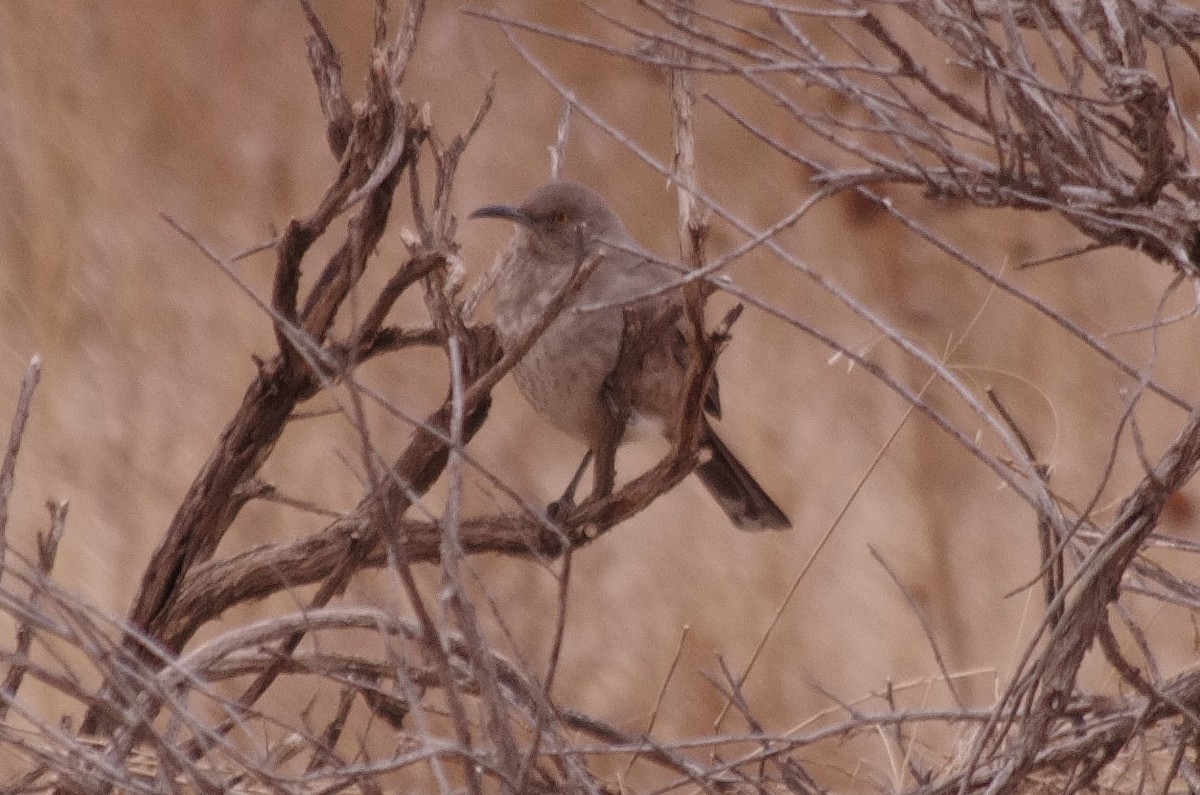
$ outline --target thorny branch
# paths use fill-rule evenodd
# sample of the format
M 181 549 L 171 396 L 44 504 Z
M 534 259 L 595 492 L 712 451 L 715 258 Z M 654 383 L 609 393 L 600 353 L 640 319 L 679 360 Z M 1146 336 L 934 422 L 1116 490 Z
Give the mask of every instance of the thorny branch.
M 796 753 L 886 728 L 900 738 L 915 725 L 938 724 L 972 732 L 970 742 L 931 779 L 910 759 L 914 793 L 1012 792 L 1052 778 L 1064 792 L 1151 779 L 1166 793 L 1175 781 L 1195 782 L 1200 670 L 1160 676 L 1152 646 L 1128 615 L 1131 596 L 1200 608 L 1200 585 L 1145 554 L 1157 546 L 1199 553 L 1159 531 L 1165 505 L 1200 467 L 1200 419 L 1190 399 L 1114 352 L 1104 339 L 920 223 L 898 200 L 913 188 L 927 199 L 1058 215 L 1083 237 L 1077 252 L 1120 246 L 1196 278 L 1200 136 L 1180 107 L 1171 64 L 1183 62 L 1200 78 L 1200 13 L 1178 2 L 850 1 L 810 8 L 762 0 L 732 1 L 729 15 L 702 4 L 641 0 L 651 22 L 631 22 L 602 8 L 590 9 L 634 47 L 492 14 L 527 60 L 564 96 L 557 170 L 571 117 L 592 121 L 677 184 L 691 358 L 674 447 L 658 464 L 616 489 L 611 449 L 604 451 L 591 497 L 560 511 L 461 515 L 462 478 L 476 467 L 466 446 L 487 418 L 492 390 L 601 261 L 586 259 L 524 342 L 504 352 L 472 313 L 484 288 L 461 292 L 451 198 L 458 162 L 491 105 L 490 89 L 466 132 L 444 143 L 422 105 L 405 99 L 404 77 L 418 43 L 425 4 L 406 3 L 397 32 L 389 35 L 386 3 L 375 4 L 374 45 L 362 101 L 348 101 L 339 54 L 310 2 L 300 1 L 312 32 L 307 48 L 337 175 L 313 211 L 292 221 L 273 245 L 276 275 L 265 308 L 279 349 L 265 360 L 163 536 L 124 624 L 112 621 L 54 583 L 49 574 L 66 519 L 66 503 L 54 503 L 36 563 L 5 554 L 3 534 L 14 469 L 36 371 L 23 388 L 0 478 L 0 605 L 17 628 L 0 699 L 0 740 L 31 763 L 13 791 L 178 788 L 219 791 L 378 791 L 376 776 L 418 768 L 446 789 L 604 792 L 591 759 L 628 753 L 705 792 L 723 792 L 737 786 L 819 792 Z M 736 314 L 710 333 L 703 326 L 704 298 L 722 289 L 841 352 L 932 420 L 1028 502 L 1054 561 L 1047 614 L 993 705 L 912 711 L 897 707 L 891 686 L 874 704 L 838 704 L 844 718 L 804 732 L 773 733 L 756 718 L 738 678 L 721 687 L 754 732 L 667 743 L 632 735 L 554 703 L 548 685 L 490 647 L 469 589 L 468 557 L 487 552 L 544 561 L 568 554 L 639 511 L 690 472 L 712 367 Z M 1054 322 L 1137 388 L 1188 412 L 1176 438 L 1106 522 L 1056 494 L 1014 415 L 972 388 L 937 357 L 778 241 L 817 203 L 849 190 L 884 209 L 913 235 Z M 337 406 L 360 433 L 366 483 L 358 506 L 310 535 L 221 558 L 218 546 L 247 503 L 273 494 L 259 473 L 303 404 L 338 385 L 349 393 Z M 708 258 L 709 217 L 727 222 L 747 238 L 737 255 L 761 248 L 808 278 L 937 378 L 990 430 L 982 440 L 872 357 L 717 275 L 734 256 Z M 660 164 L 535 60 L 513 31 L 552 36 L 608 55 L 670 70 L 675 162 Z M 694 135 L 698 102 L 729 118 L 767 153 L 811 172 L 816 193 L 767 229 L 755 229 L 700 188 Z M 439 408 L 414 419 L 359 382 L 356 368 L 374 357 L 420 345 L 444 352 L 450 386 Z M 405 177 L 416 231 L 409 256 L 358 314 L 353 308 Z M 275 714 L 263 696 L 279 678 L 318 679 L 340 693 L 334 714 L 319 728 Z M 196 633 L 233 606 L 319 582 L 302 612 L 222 631 L 193 649 Z M 375 567 L 395 573 L 414 616 L 331 606 L 357 572 Z M 26 708 L 18 696 L 23 681 L 46 687 L 88 708 L 78 734 Z M 623 429 L 621 374 L 639 362 L 638 338 L 678 319 L 628 315 L 614 386 L 613 449 Z M 375 448 L 363 404 L 374 403 L 414 426 L 413 438 L 398 456 Z M 1095 643 L 1133 693 L 1101 697 L 1080 685 L 1079 669 Z M 390 755 L 344 748 L 354 714 L 365 714 L 400 738 Z M 366 630 L 387 641 L 379 656 L 307 649 L 304 641 Z M 817 146 L 802 150 L 755 118 L 748 96 L 777 108 Z M 419 287 L 429 319 L 416 329 L 386 325 L 397 300 Z M 300 275 L 315 246 L 345 219 L 345 232 L 305 293 Z M 935 59 L 978 75 L 979 89 L 967 92 L 940 78 Z M 442 513 L 410 511 L 445 476 L 452 496 Z M 443 567 L 436 600 L 418 588 L 412 568 L 423 562 Z M 1126 623 L 1149 670 L 1139 670 L 1121 647 L 1113 616 Z M 249 751 L 234 736 L 252 726 L 281 738 Z M 958 699 L 954 678 L 927 627 L 943 678 Z M 252 682 L 234 698 L 215 685 L 240 678 Z M 62 646 L 82 652 L 85 669 L 55 651 Z M 417 166 L 428 159 L 435 180 L 424 187 Z M 204 255 L 231 274 L 226 261 L 196 240 Z M 217 711 L 217 721 L 200 720 L 200 704 Z M 813 103 L 814 88 L 841 101 Z
M 4 657 L 9 666 L 1 708 L 33 722 L 49 743 L 9 740 L 34 762 L 22 786 L 73 791 L 139 786 L 136 769 L 149 769 L 149 780 L 224 792 L 251 770 L 254 780 L 295 791 L 356 783 L 370 791 L 369 775 L 425 764 L 446 789 L 456 767 L 471 792 L 482 793 L 491 778 L 510 791 L 553 788 L 560 779 L 597 792 L 594 774 L 568 754 L 571 728 L 594 732 L 601 723 L 560 712 L 544 690 L 490 650 L 466 586 L 464 557 L 489 550 L 545 560 L 563 555 L 633 515 L 688 474 L 695 463 L 695 429 L 658 466 L 614 491 L 610 485 L 552 521 L 538 511 L 491 517 L 459 516 L 463 470 L 476 465 L 464 448 L 487 417 L 491 389 L 511 369 L 602 260 L 603 253 L 587 258 L 525 339 L 501 352 L 490 327 L 476 322 L 461 299 L 451 193 L 460 157 L 483 122 L 494 93 L 489 89 L 469 130 L 443 144 L 426 110 L 404 98 L 402 80 L 418 39 L 424 4 L 408 3 L 396 34 L 388 36 L 386 4 L 376 2 L 374 48 L 362 100 L 347 100 L 339 54 L 310 2 L 300 5 L 312 31 L 307 50 L 338 173 L 313 211 L 290 222 L 272 246 L 277 262 L 269 301 L 255 296 L 223 257 L 172 219 L 166 219 L 270 316 L 279 352 L 258 362 L 258 372 L 156 548 L 124 625 L 114 625 L 54 586 L 47 578 L 66 510 L 57 508 L 36 569 L 7 566 L 13 581 L 27 586 L 30 598 L 0 588 L 0 607 L 18 618 L 17 646 Z M 309 537 L 224 558 L 216 554 L 222 539 L 249 502 L 276 494 L 258 475 L 304 402 L 344 385 L 349 400 L 333 399 L 360 434 L 367 485 L 358 507 Z M 320 617 L 358 571 L 386 565 L 401 581 L 416 618 L 396 632 L 376 613 L 360 626 L 403 641 L 391 667 L 359 656 L 329 657 L 302 652 L 305 640 L 346 624 L 323 625 Z M 278 678 L 324 676 L 342 689 L 336 716 L 319 732 L 291 728 L 294 747 L 269 749 L 265 763 L 246 757 L 231 738 L 248 724 L 279 725 L 262 699 Z M 441 406 L 423 419 L 413 418 L 359 382 L 355 368 L 373 357 L 415 345 L 438 346 L 446 353 L 451 388 Z M 223 671 L 196 662 L 218 641 L 185 653 L 196 632 L 234 605 L 311 583 L 320 585 L 296 620 L 271 619 L 258 634 L 239 628 L 217 639 L 249 652 Z M 358 696 L 366 711 L 410 735 L 416 751 L 376 764 L 350 763 L 334 750 Z M 407 176 L 416 235 L 408 258 L 358 313 L 364 275 L 392 214 L 394 194 Z M 77 739 L 21 708 L 16 691 L 27 677 L 88 705 Z M 364 410 L 369 400 L 416 429 L 406 449 L 390 463 L 369 435 Z M 74 665 L 57 658 L 38 663 L 34 649 L 52 640 L 79 649 L 105 684 L 93 694 Z M 429 315 L 429 328 L 388 328 L 386 319 L 401 295 L 419 286 Z M 449 470 L 452 498 L 444 516 L 422 522 L 405 514 Z M 346 217 L 344 235 L 303 292 L 301 270 L 317 242 Z M 411 570 L 420 562 L 443 566 L 440 606 L 428 603 Z M 699 407 L 722 331 L 695 367 L 690 397 Z M 438 711 L 423 695 L 432 688 L 443 696 L 453 724 L 452 739 L 440 740 L 433 726 Z M 647 758 L 693 777 L 706 775 L 677 754 L 661 749 Z M 11 484 L 12 463 L 29 406 L 23 396 L 2 483 Z M 236 675 L 250 678 L 238 697 L 223 696 L 209 685 Z M 220 719 L 210 725 L 192 712 L 200 700 L 219 705 Z M 428 195 L 417 175 L 421 159 L 430 158 L 435 179 Z M 623 347 L 621 361 L 638 365 L 638 330 Z M 283 772 L 284 761 L 308 756 L 300 779 Z M 522 746 L 528 725 L 539 727 L 529 754 Z M 637 319 L 654 327 L 675 318 Z
M 1015 420 L 997 400 L 987 401 L 846 290 L 777 242 L 774 234 L 797 221 L 806 204 L 761 234 L 707 193 L 688 192 L 747 238 L 746 250 L 760 247 L 810 278 L 904 353 L 928 367 L 1005 442 L 1002 455 L 975 444 L 958 424 L 893 378 L 884 367 L 810 323 L 745 295 L 744 289 L 704 272 L 701 277 L 830 346 L 903 396 L 1005 480 L 1033 509 L 1046 555 L 1047 615 L 961 767 L 916 790 L 1012 792 L 1050 771 L 1062 775 L 1067 792 L 1122 775 L 1116 762 L 1135 740 L 1169 734 L 1158 720 L 1182 720 L 1193 737 L 1192 709 L 1167 683 L 1132 669 L 1114 646 L 1109 614 L 1127 616 L 1125 601 L 1134 593 L 1194 605 L 1195 585 L 1145 558 L 1167 499 L 1190 481 L 1196 470 L 1194 404 L 1190 398 L 1160 383 L 1150 365 L 1127 362 L 1104 339 L 931 229 L 906 210 L 904 188 L 917 188 L 926 200 L 1058 215 L 1082 235 L 1077 254 L 1117 246 L 1169 265 L 1184 278 L 1196 280 L 1200 187 L 1195 156 L 1200 139 L 1176 92 L 1180 58 L 1200 78 L 1200 14 L 1186 4 L 1140 2 L 873 2 L 859 0 L 817 7 L 753 0 L 692 8 L 676 2 L 643 1 L 652 21 L 588 7 L 619 36 L 605 37 L 602 24 L 586 35 L 492 12 L 471 12 L 500 24 L 517 51 L 572 108 L 664 176 L 673 170 L 585 101 L 533 55 L 516 30 L 553 38 L 598 54 L 670 70 L 678 103 L 687 100 L 677 76 L 683 72 L 705 81 L 701 95 L 771 155 L 809 170 L 817 201 L 849 190 L 876 204 L 914 234 L 1082 341 L 1131 383 L 1131 389 L 1160 396 L 1188 414 L 1174 442 L 1123 500 L 1117 517 L 1103 524 L 1093 514 L 1094 498 L 1082 509 L 1057 495 Z M 1155 720 L 1146 712 L 1114 734 L 1107 707 L 1090 712 L 1078 678 L 1083 658 L 1098 639 L 1125 680 L 1159 710 Z M 966 91 L 943 78 L 937 63 L 948 63 L 978 78 L 978 90 Z M 794 128 L 764 122 L 764 106 L 778 108 Z M 1133 625 L 1132 631 L 1152 671 L 1154 649 Z M 1168 775 L 1186 776 L 1188 757 L 1180 751 Z M 1147 574 L 1163 587 L 1142 587 Z

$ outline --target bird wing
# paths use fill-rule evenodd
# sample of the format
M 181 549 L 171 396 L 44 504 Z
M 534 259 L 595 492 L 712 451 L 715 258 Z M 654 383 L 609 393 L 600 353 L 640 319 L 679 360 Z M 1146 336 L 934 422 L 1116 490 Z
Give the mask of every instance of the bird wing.
M 680 374 L 687 369 L 689 351 L 682 315 L 683 303 L 682 290 L 676 289 L 638 301 L 643 296 L 679 279 L 681 273 L 646 256 L 627 249 L 633 245 L 631 240 L 622 244 L 622 248 L 610 250 L 598 269 L 606 269 L 610 278 L 592 279 L 598 286 L 589 292 L 587 284 L 582 292 L 595 295 L 581 295 L 581 304 L 619 301 L 637 301 L 631 305 L 638 312 L 643 323 L 653 323 L 656 316 L 665 311 L 678 313 L 680 317 L 668 339 L 670 360 L 679 366 Z M 704 405 L 705 412 L 718 419 L 722 416 L 718 380 L 714 373 L 707 390 Z M 614 307 L 613 312 L 620 311 Z

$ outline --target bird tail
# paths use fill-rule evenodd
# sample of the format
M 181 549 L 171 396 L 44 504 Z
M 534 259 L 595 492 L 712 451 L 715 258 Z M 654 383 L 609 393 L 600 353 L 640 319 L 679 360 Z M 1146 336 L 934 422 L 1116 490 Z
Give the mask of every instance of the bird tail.
M 779 507 L 768 495 L 744 466 L 715 433 L 710 430 L 701 446 L 711 451 L 711 458 L 698 466 L 696 471 L 705 486 L 736 527 L 743 530 L 788 529 L 792 526 L 790 520 Z

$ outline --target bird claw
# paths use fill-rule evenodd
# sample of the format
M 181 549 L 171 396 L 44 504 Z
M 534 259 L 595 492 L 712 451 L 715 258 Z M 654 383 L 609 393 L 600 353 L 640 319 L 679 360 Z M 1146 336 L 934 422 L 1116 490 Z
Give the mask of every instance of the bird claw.
M 547 506 L 546 511 L 547 516 L 552 522 L 559 523 L 576 507 L 573 498 L 565 496 L 552 502 Z

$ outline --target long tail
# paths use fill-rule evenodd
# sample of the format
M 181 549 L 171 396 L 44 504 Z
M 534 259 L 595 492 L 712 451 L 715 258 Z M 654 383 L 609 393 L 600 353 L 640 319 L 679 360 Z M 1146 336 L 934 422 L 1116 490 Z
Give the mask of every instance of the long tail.
M 774 501 L 770 498 L 745 467 L 711 429 L 702 445 L 712 451 L 712 458 L 697 467 L 696 471 L 703 483 L 736 527 L 743 530 L 788 529 L 792 526 L 789 519 Z

